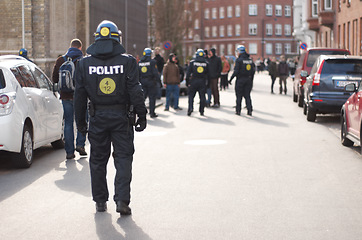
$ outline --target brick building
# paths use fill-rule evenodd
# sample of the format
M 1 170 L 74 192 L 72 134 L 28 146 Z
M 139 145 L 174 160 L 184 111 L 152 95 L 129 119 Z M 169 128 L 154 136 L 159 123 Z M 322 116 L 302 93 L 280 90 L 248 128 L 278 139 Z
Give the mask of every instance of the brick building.
M 263 0 L 256 0 L 252 2 L 241 0 L 230 0 L 226 1 L 220 0 L 187 0 L 186 11 L 189 15 L 188 20 L 190 24 L 184 24 L 192 26 L 188 29 L 183 41 L 183 56 L 192 56 L 197 48 L 208 49 L 215 46 L 218 55 L 234 55 L 236 46 L 242 43 L 254 59 L 282 55 L 280 54 L 291 55 L 296 54 L 297 50 L 297 41 L 292 37 L 293 27 L 293 13 L 292 8 L 293 4 L 293 0 L 272 0 L 267 3 Z
M 2 16 L 0 22 L 0 54 L 17 54 L 20 48 L 25 47 L 28 51 L 28 56 L 36 62 L 45 72 L 49 77 L 56 58 L 68 49 L 71 39 L 78 38 L 82 40 L 84 47 L 84 51 L 94 40 L 93 35 L 99 22 L 105 19 L 110 20 L 116 23 L 123 34 L 123 43 L 128 52 L 135 55 L 141 53 L 143 49 L 147 44 L 147 2 L 143 0 L 106 0 L 102 1 L 92 0 L 25 0 L 21 1 L 5 0 L 0 0 L 0 7 L 2 10 Z M 24 7 L 21 5 L 24 1 Z
M 309 29 L 315 31 L 316 35 L 316 46 L 321 47 L 325 47 L 344 48 L 350 50 L 351 54 L 356 55 L 362 55 L 362 1 L 342 0 L 308 0 L 309 9 L 308 16 Z

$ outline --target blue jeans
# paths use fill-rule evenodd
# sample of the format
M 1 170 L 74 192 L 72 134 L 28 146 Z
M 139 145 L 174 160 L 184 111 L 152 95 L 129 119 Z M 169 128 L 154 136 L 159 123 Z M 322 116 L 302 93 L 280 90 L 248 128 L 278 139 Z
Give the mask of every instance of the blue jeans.
M 179 108 L 178 107 L 179 99 L 179 92 L 180 90 L 178 85 L 176 84 L 167 84 L 166 87 L 166 104 L 165 108 L 168 109 L 169 109 L 170 104 L 171 96 L 173 97 L 173 104 L 170 105 L 175 109 Z
M 65 146 L 65 150 L 67 154 L 73 154 L 75 150 L 74 141 L 74 111 L 73 100 L 62 100 L 62 102 L 64 113 L 64 132 Z M 76 146 L 84 147 L 85 146 L 86 136 L 85 136 L 78 131 L 77 130 Z M 88 120 L 88 117 L 85 118 Z

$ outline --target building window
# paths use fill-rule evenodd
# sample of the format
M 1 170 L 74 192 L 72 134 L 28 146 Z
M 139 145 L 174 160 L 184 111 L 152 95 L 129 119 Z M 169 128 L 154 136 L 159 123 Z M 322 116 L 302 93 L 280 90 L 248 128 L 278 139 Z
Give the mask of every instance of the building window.
M 273 25 L 271 24 L 266 24 L 266 35 L 270 36 L 273 35 Z
M 284 50 L 285 54 L 290 54 L 291 52 L 291 44 L 289 43 L 285 43 L 284 46 Z
M 280 5 L 275 5 L 275 15 L 278 16 L 282 16 L 282 6 Z
M 194 38 L 193 37 L 193 32 L 191 28 L 188 33 L 189 40 L 190 39 Z
M 324 3 L 325 7 L 324 5 L 325 10 L 331 10 L 332 8 L 332 0 L 324 0 Z
M 280 43 L 276 43 L 275 46 L 275 54 L 279 54 L 278 55 L 282 54 L 282 44 Z
M 225 45 L 224 44 L 220 44 L 220 52 L 219 50 L 220 55 L 225 55 Z
M 236 5 L 235 8 L 235 17 L 240 17 L 241 15 L 240 5 Z
M 233 54 L 232 51 L 233 45 L 232 44 L 228 44 L 227 47 L 227 55 L 232 55 Z
M 289 5 L 285 5 L 284 11 L 284 15 L 287 17 L 290 17 L 291 15 L 291 6 Z
M 217 37 L 217 28 L 218 27 L 214 26 L 212 28 L 212 37 Z
M 233 14 L 232 11 L 232 9 L 233 11 L 232 6 L 228 6 L 227 9 L 227 16 L 228 18 L 232 18 Z
M 199 6 L 198 1 L 195 1 L 195 11 L 198 11 L 199 10 Z
M 273 14 L 273 5 L 271 4 L 266 4 L 265 8 L 266 6 L 266 16 L 272 16 Z
M 282 35 L 282 25 L 280 24 L 276 24 L 275 27 L 275 35 L 280 36 Z
M 220 26 L 219 31 L 219 35 L 220 37 L 224 37 L 225 35 L 225 28 L 222 24 L 222 26 Z
M 247 53 L 252 54 L 257 54 L 257 44 L 255 43 L 249 43 L 249 52 Z
M 285 24 L 284 27 L 284 32 L 285 36 L 290 36 L 291 34 L 291 25 L 289 24 Z
M 256 35 L 257 33 L 257 24 L 249 24 L 249 35 Z
M 206 38 L 210 37 L 210 28 L 209 27 L 205 27 L 205 32 L 204 30 L 205 37 L 208 37 Z
M 318 0 L 312 0 L 312 17 L 318 17 Z
M 255 4 L 249 4 L 249 15 L 252 16 L 257 16 L 257 5 Z
M 209 19 L 210 17 L 210 12 L 208 8 L 206 9 L 205 9 L 204 13 L 204 17 L 205 19 Z
M 228 25 L 227 28 L 227 33 L 229 37 L 233 35 L 232 32 L 233 26 L 232 25 Z
M 189 46 L 188 49 L 189 56 L 193 56 L 194 55 L 192 50 L 192 46 Z
M 225 12 L 224 7 L 220 7 L 219 10 L 219 17 L 220 19 L 224 19 L 225 17 Z
M 197 19 L 195 19 L 194 26 L 195 29 L 199 29 L 199 20 Z
M 217 19 L 217 8 L 212 8 L 212 19 Z
M 241 28 L 240 24 L 236 24 L 235 27 L 235 36 L 240 36 L 241 34 Z
M 272 43 L 266 43 L 265 48 L 265 50 L 266 54 L 271 55 L 273 54 L 273 47 Z

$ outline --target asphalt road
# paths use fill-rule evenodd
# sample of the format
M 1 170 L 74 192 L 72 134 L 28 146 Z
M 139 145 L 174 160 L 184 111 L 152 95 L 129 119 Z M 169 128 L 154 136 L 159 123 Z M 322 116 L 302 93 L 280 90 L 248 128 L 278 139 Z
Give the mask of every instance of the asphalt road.
M 307 122 L 301 108 L 292 102 L 290 81 L 287 95 L 270 94 L 270 78 L 265 74 L 256 74 L 252 96 L 254 110 L 252 118 L 246 115 L 246 109 L 238 116 L 234 114 L 235 96 L 233 87 L 220 93 L 221 109 L 205 109 L 205 117 L 198 114 L 198 95 L 195 101 L 195 110 L 191 117 L 187 117 L 187 97 L 181 97 L 180 105 L 184 110 L 177 112 L 172 109 L 168 112 L 163 111 L 164 104 L 155 109 L 160 118 L 149 120 L 147 130 L 135 135 L 136 152 L 134 157 L 131 207 L 134 215 L 127 217 L 120 217 L 112 200 L 114 175 L 113 158 L 109 161 L 108 174 L 110 196 L 107 213 L 96 213 L 94 204 L 91 199 L 88 159 L 77 156 L 76 160 L 66 161 L 64 150 L 53 150 L 50 145 L 35 151 L 35 160 L 31 168 L 25 170 L 12 168 L 6 156 L 0 157 L 0 239 L 114 239 L 157 240 L 246 239 L 261 240 L 362 239 L 362 160 L 358 146 L 347 148 L 341 145 L 339 139 L 339 116 L 333 115 L 318 117 L 315 123 Z M 278 92 L 278 83 L 273 90 Z M 89 153 L 89 144 L 85 147 Z

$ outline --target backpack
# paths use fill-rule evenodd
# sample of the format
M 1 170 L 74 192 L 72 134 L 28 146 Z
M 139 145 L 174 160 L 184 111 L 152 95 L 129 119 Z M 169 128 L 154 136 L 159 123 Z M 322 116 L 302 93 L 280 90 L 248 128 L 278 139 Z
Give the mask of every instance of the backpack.
M 74 78 L 75 67 L 75 63 L 81 56 L 74 59 L 74 61 L 71 57 L 63 56 L 65 62 L 60 66 L 59 71 L 59 90 L 62 92 L 66 92 L 70 93 L 74 91 L 75 87 Z

